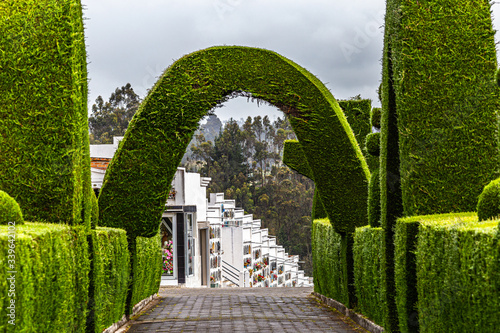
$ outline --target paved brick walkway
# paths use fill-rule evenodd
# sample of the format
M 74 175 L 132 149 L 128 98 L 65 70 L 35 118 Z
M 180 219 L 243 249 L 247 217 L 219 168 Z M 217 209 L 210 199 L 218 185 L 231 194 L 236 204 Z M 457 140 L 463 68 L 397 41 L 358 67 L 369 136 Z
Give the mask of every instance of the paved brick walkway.
M 367 332 L 339 313 L 322 305 L 311 294 L 313 288 L 228 288 L 218 289 L 202 288 L 198 289 L 182 288 L 161 288 L 159 302 L 150 309 L 132 321 L 127 333 L 160 332 L 297 332 L 337 332 L 341 333 L 356 332 Z

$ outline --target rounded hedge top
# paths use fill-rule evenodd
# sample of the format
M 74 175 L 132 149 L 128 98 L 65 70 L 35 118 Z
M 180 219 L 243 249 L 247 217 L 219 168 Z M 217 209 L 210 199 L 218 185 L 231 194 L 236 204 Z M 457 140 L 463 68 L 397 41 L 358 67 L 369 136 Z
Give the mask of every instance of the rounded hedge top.
M 0 225 L 6 225 L 10 223 L 13 223 L 17 225 L 25 223 L 24 221 L 20 207 L 18 203 L 8 194 L 0 189 Z
M 368 153 L 373 156 L 379 156 L 380 154 L 380 132 L 373 132 L 375 133 L 371 133 L 366 136 L 365 147 Z
M 479 197 L 477 208 L 478 217 L 479 221 L 491 219 L 500 216 L 500 178 L 492 181 L 487 185 L 485 187 Z
M 169 67 L 150 91 L 129 125 L 123 141 L 108 168 L 99 197 L 100 225 L 125 228 L 130 237 L 154 235 L 158 229 L 158 222 L 164 209 L 171 182 L 188 144 L 201 119 L 207 112 L 232 97 L 247 94 L 276 106 L 290 118 L 290 122 L 303 148 L 328 215 L 337 231 L 353 231 L 356 226 L 366 225 L 367 184 L 370 174 L 365 160 L 345 116 L 329 90 L 311 73 L 288 59 L 272 51 L 246 47 L 213 47 L 184 56 Z

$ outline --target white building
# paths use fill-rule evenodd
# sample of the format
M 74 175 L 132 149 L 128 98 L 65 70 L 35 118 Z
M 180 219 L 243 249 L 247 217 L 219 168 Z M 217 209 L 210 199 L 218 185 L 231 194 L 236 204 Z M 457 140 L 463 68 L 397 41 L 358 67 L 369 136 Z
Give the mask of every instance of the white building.
M 176 172 L 160 223 L 164 256 L 164 273 L 162 277 L 162 285 L 183 285 L 187 287 L 262 287 L 307 286 L 312 284 L 311 279 L 304 276 L 304 272 L 299 269 L 298 256 L 289 256 L 283 247 L 276 244 L 276 237 L 268 235 L 268 229 L 261 229 L 261 220 L 254 220 L 252 215 L 245 215 L 243 210 L 236 208 L 234 200 L 226 200 L 222 193 L 210 194 L 210 200 L 206 199 L 206 190 L 211 178 L 202 177 L 197 173 L 189 173 L 183 168 L 178 168 Z M 117 149 L 122 137 L 115 137 L 112 145 L 90 145 L 92 185 L 96 193 L 100 190 L 107 167 Z

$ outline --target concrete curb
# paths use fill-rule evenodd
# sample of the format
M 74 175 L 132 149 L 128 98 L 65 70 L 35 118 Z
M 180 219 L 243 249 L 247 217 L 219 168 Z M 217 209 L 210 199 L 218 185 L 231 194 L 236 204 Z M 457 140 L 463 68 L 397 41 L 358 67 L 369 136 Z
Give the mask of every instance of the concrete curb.
M 372 333 L 384 333 L 384 328 L 374 323 L 365 317 L 361 315 L 356 313 L 352 310 L 348 309 L 345 305 L 335 300 L 315 292 L 311 293 L 320 300 L 324 304 L 330 307 L 334 308 L 343 314 L 351 319 L 360 326 Z

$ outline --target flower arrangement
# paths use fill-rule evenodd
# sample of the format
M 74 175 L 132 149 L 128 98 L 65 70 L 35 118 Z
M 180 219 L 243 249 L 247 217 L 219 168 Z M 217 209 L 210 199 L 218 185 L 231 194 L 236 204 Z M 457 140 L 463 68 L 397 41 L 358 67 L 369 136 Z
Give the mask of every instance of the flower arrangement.
M 267 267 L 269 260 L 269 258 L 268 257 L 264 257 L 263 260 L 264 265 L 266 265 Z
M 246 258 L 245 260 L 244 258 L 244 266 L 245 268 L 251 264 L 251 260 L 250 258 Z
M 260 255 L 260 250 L 256 250 L 255 253 L 255 259 L 259 259 Z
M 266 279 L 265 278 L 263 275 L 260 274 L 259 273 L 257 278 L 260 283 L 262 281 Z
M 211 282 L 215 282 L 215 277 L 214 276 L 210 276 L 210 280 Z
M 249 269 L 250 278 L 251 276 L 252 278 L 253 273 L 253 269 Z
M 262 268 L 262 264 L 260 263 L 255 263 L 254 267 L 256 271 L 257 270 L 260 270 Z
M 163 272 L 167 274 L 168 275 L 173 275 L 173 258 L 174 260 L 173 253 L 173 242 L 174 241 L 170 240 L 166 242 L 165 242 L 163 250 Z

